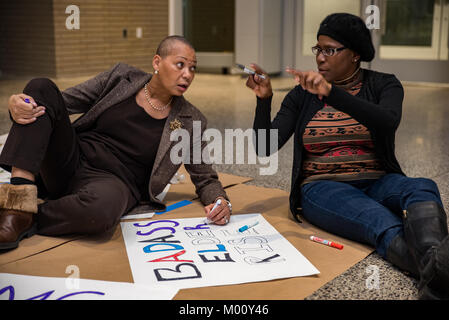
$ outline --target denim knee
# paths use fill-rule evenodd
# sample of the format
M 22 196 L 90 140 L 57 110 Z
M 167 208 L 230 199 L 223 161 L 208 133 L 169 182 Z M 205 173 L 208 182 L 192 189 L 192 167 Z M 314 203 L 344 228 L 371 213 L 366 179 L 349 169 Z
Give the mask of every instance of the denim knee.
M 434 193 L 439 194 L 438 186 L 437 185 L 433 180 L 426 178 L 412 178 L 412 179 L 416 185 L 416 189 L 417 188 L 421 190 L 429 190 L 429 191 Z
M 432 201 L 436 202 L 440 205 L 443 206 L 441 201 L 440 194 L 437 184 L 433 180 L 426 178 L 409 178 L 409 182 L 407 184 L 405 201 L 404 208 L 406 208 L 413 203 L 427 201 Z

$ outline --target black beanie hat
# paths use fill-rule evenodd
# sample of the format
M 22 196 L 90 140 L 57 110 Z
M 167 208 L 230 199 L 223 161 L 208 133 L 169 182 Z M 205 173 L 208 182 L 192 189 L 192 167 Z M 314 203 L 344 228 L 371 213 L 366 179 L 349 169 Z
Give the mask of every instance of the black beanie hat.
M 370 32 L 366 26 L 365 22 L 359 17 L 348 13 L 335 13 L 330 15 L 329 15 L 321 22 L 319 30 L 317 34 L 317 40 L 320 35 L 326 35 L 339 42 L 346 47 L 353 50 L 361 56 L 361 60 L 369 62 L 375 57 L 375 51 Z

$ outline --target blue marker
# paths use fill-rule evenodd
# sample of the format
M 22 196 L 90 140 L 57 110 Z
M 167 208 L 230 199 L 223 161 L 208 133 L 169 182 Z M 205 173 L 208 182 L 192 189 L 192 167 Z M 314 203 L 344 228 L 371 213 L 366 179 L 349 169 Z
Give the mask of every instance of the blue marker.
M 244 232 L 244 231 L 249 229 L 250 228 L 254 227 L 254 226 L 258 225 L 258 223 L 260 222 L 256 221 L 255 222 L 251 224 L 245 225 L 238 229 L 238 232 Z

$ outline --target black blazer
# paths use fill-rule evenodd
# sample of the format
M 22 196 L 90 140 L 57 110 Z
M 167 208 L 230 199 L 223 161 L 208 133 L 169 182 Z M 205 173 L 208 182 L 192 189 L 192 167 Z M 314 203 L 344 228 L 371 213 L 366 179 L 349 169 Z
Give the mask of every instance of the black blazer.
M 294 133 L 294 150 L 290 197 L 290 209 L 296 219 L 300 221 L 297 216 L 301 205 L 300 193 L 300 185 L 303 180 L 302 171 L 302 164 L 304 155 L 303 136 L 306 126 L 319 109 L 324 108 L 324 102 L 337 109 L 348 114 L 369 129 L 374 143 L 376 155 L 383 165 L 387 173 L 395 173 L 404 174 L 395 156 L 395 134 L 401 119 L 404 93 L 402 85 L 394 75 L 363 69 L 363 84 L 359 93 L 355 96 L 333 85 L 329 97 L 324 97 L 322 101 L 315 95 L 304 90 L 298 85 L 287 94 L 283 101 L 280 110 L 271 122 L 271 97 L 264 99 L 257 98 L 257 103 L 253 128 L 256 130 L 261 129 L 278 129 L 278 149 L 282 147 Z M 258 136 L 256 133 L 256 151 L 259 156 L 266 156 L 279 150 L 271 150 L 269 133 L 266 136 L 266 149 L 271 151 L 267 154 L 260 154 L 257 146 L 259 145 Z

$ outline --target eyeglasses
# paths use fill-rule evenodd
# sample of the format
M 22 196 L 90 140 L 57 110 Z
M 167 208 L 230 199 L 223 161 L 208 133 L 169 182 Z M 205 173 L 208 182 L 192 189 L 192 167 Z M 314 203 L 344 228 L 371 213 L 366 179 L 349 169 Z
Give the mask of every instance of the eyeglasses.
M 321 53 L 323 53 L 324 56 L 332 56 L 336 54 L 338 52 L 342 50 L 346 49 L 346 47 L 334 48 L 327 48 L 323 49 L 318 46 L 315 46 L 310 49 L 312 49 L 312 53 L 317 56 Z

